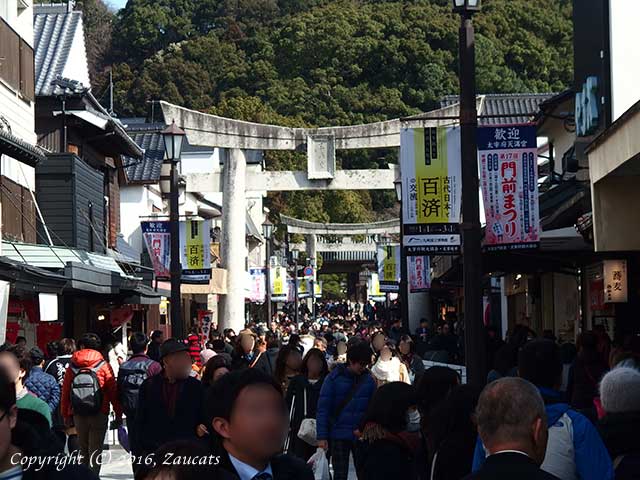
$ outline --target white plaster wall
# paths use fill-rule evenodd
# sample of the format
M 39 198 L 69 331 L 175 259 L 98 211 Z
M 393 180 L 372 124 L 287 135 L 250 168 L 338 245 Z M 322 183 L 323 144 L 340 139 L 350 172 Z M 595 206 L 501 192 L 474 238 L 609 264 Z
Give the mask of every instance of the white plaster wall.
M 140 226 L 141 217 L 146 217 L 152 215 L 154 210 L 154 204 L 157 208 L 162 206 L 162 198 L 145 186 L 141 185 L 130 185 L 128 186 L 121 186 L 120 191 L 121 213 L 121 224 L 120 229 L 125 239 L 140 255 L 144 249 L 144 243 Z
M 32 0 L 25 0 L 29 7 L 18 10 L 18 0 L 0 0 L 0 15 L 29 45 L 33 46 L 33 15 Z
M 68 78 L 81 82 L 84 86 L 89 87 L 91 86 L 88 68 L 87 57 L 84 34 L 83 23 L 81 20 L 78 24 L 74 33 L 74 37 L 67 61 L 63 70 L 62 76 Z
M 640 16 L 640 2 L 636 0 L 610 0 L 610 25 L 611 59 L 612 111 L 612 122 L 617 119 L 640 99 L 640 83 L 638 79 L 640 75 L 640 49 L 636 48 L 637 33 Z
M 209 173 L 220 170 L 220 166 L 219 149 L 215 149 L 210 152 L 183 152 L 181 159 L 181 165 L 180 170 L 182 174 L 193 173 Z

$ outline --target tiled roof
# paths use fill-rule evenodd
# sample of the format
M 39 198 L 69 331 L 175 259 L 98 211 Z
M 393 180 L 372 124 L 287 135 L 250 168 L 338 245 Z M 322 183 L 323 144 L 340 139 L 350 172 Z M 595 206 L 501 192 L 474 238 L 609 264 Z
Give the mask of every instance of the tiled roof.
M 37 96 L 47 96 L 57 93 L 51 83 L 58 76 L 62 76 L 64 69 L 69 57 L 75 35 L 78 28 L 82 29 L 82 13 L 78 11 L 67 11 L 66 5 L 60 5 L 58 9 L 52 6 L 42 7 L 36 5 L 34 9 L 34 41 L 35 49 L 34 53 L 35 71 L 35 91 Z
M 490 118 L 479 118 L 479 125 L 486 125 L 514 124 L 531 122 L 539 110 L 539 105 L 543 102 L 553 97 L 555 93 L 520 93 L 516 94 L 486 94 L 478 95 L 478 99 L 482 100 L 479 115 L 484 116 L 498 115 L 498 117 Z M 445 96 L 441 103 L 441 107 L 453 106 L 459 102 L 459 97 L 456 95 Z
M 124 157 L 123 161 L 126 166 L 126 174 L 129 181 L 134 182 L 157 183 L 160 178 L 161 167 L 164 156 L 164 147 L 161 132 L 166 126 L 160 123 L 149 124 L 141 123 L 129 124 L 126 128 L 127 132 L 137 145 L 144 150 L 143 158 L 139 160 L 129 157 Z

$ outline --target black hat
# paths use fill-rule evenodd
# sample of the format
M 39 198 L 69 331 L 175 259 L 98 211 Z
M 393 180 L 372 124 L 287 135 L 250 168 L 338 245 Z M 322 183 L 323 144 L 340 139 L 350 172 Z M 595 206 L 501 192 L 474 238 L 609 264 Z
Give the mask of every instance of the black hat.
M 36 346 L 30 349 L 29 354 L 33 363 L 37 365 L 38 364 L 44 360 L 45 356 L 43 352 L 40 348 Z
M 185 343 L 173 338 L 170 338 L 163 342 L 160 348 L 160 357 L 161 359 L 168 355 L 175 353 L 186 351 L 189 352 L 189 347 Z

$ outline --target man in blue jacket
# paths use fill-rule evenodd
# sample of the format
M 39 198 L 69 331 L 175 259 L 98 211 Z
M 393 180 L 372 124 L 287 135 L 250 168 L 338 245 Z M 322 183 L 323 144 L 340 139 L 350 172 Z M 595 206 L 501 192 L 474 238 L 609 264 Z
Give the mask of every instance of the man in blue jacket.
M 347 352 L 347 363 L 337 365 L 325 379 L 320 392 L 317 410 L 317 430 L 318 446 L 326 450 L 330 448 L 330 453 L 334 470 L 334 480 L 347 480 L 348 476 L 350 452 L 356 455 L 355 443 L 356 439 L 354 432 L 358 427 L 365 413 L 376 386 L 375 381 L 367 369 L 372 360 L 372 351 L 368 343 L 363 341 L 350 346 Z
M 558 390 L 562 377 L 562 361 L 559 347 L 552 340 L 535 340 L 526 344 L 520 351 L 518 370 L 519 376 L 529 381 L 538 387 L 545 403 L 549 432 L 549 438 L 545 457 L 541 469 L 564 480 L 612 480 L 614 476 L 612 461 L 596 429 L 586 417 L 573 409 L 563 401 L 562 395 Z M 473 464 L 473 472 L 479 470 L 485 459 L 484 447 L 478 441 Z
M 24 384 L 30 392 L 45 402 L 53 413 L 56 409 L 60 401 L 60 387 L 56 379 L 51 375 L 43 371 L 44 363 L 44 354 L 41 349 L 37 347 L 33 347 L 29 352 L 33 366 Z

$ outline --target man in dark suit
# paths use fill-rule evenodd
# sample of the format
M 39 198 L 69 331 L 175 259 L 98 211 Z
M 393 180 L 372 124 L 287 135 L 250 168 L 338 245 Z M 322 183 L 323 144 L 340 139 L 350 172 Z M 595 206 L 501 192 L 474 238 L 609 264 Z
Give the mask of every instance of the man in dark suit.
M 212 384 L 208 392 L 205 404 L 207 421 L 213 434 L 214 455 L 220 456 L 219 468 L 226 470 L 237 480 L 313 480 L 314 476 L 310 468 L 299 458 L 287 455 L 280 455 L 287 430 L 288 414 L 280 385 L 272 377 L 256 369 L 243 369 L 225 375 Z
M 548 429 L 545 408 L 541 395 L 535 386 L 529 382 L 520 378 L 506 377 L 489 384 L 483 391 L 480 397 L 476 412 L 479 434 L 489 456 L 481 469 L 467 478 L 467 480 L 559 480 L 554 476 L 540 469 L 545 456 L 548 437 Z

